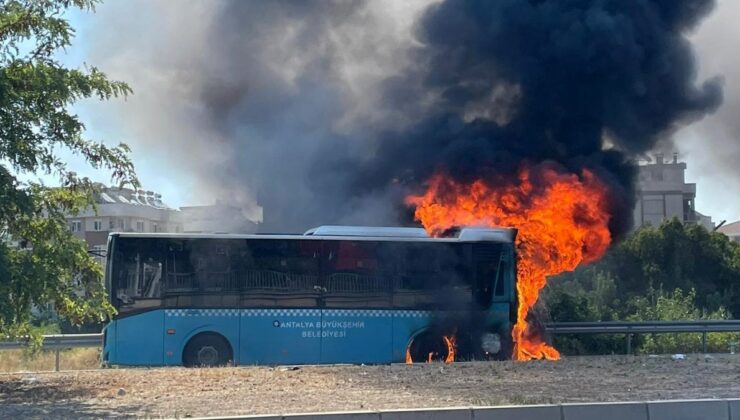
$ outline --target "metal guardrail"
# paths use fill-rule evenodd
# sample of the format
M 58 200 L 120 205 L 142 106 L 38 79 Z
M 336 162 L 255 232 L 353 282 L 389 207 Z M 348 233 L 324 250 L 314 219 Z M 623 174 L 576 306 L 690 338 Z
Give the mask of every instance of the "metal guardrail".
M 55 370 L 60 371 L 60 354 L 61 350 L 72 348 L 101 347 L 103 343 L 103 334 L 100 333 L 96 334 L 67 334 L 45 335 L 42 345 L 43 350 L 55 350 Z M 18 340 L 14 341 L 0 341 L 0 351 L 4 350 L 23 349 L 28 348 L 28 342 L 25 340 Z
M 712 332 L 740 332 L 740 320 L 702 320 L 698 321 L 618 321 L 596 322 L 565 322 L 549 323 L 545 325 L 546 331 L 551 334 L 625 334 L 627 355 L 632 353 L 632 335 L 637 334 L 678 333 L 702 333 L 702 340 L 703 350 L 706 354 L 707 346 L 707 339 L 706 334 Z M 101 347 L 103 343 L 103 334 L 67 334 L 45 335 L 42 345 L 42 350 L 55 350 L 55 370 L 59 370 L 61 350 L 70 348 Z M 24 339 L 14 341 L 0 341 L 0 350 L 24 349 L 29 345 Z
M 740 332 L 740 320 L 700 320 L 698 321 L 616 321 L 594 322 L 570 322 L 550 323 L 545 325 L 546 331 L 552 334 L 625 334 L 627 355 L 632 353 L 632 338 L 634 334 L 681 333 L 702 333 L 702 352 L 707 353 L 707 333 L 714 332 Z
M 568 322 L 552 323 L 546 324 L 546 330 L 551 333 L 556 334 L 598 334 L 621 333 L 678 333 L 701 332 L 740 332 L 740 320 L 708 320 L 706 321 L 637 321 L 629 322 L 619 321 L 597 322 Z

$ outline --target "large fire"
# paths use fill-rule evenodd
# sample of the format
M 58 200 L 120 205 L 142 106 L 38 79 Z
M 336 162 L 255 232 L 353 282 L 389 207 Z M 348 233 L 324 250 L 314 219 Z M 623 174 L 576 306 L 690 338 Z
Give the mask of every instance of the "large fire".
M 428 182 L 428 189 L 423 195 L 407 197 L 406 203 L 416 207 L 415 216 L 430 234 L 437 236 L 455 226 L 496 226 L 518 228 L 517 245 L 518 270 L 517 288 L 519 302 L 516 323 L 511 334 L 515 345 L 513 357 L 518 360 L 546 359 L 557 360 L 560 352 L 545 343 L 539 331 L 528 323 L 527 315 L 536 302 L 548 276 L 575 269 L 579 264 L 593 261 L 603 255 L 612 239 L 608 227 L 610 216 L 607 206 L 609 192 L 605 184 L 590 171 L 584 169 L 580 175 L 560 171 L 545 165 L 523 165 L 514 180 L 458 182 L 443 171 L 438 171 Z

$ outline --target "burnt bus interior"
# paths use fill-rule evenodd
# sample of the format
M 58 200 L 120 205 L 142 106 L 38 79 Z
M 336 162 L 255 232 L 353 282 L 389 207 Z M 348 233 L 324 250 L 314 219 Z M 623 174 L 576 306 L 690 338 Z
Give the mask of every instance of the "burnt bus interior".
M 230 239 L 210 238 L 169 238 L 113 237 L 108 272 L 111 300 L 121 316 L 157 308 L 315 308 L 449 310 L 474 307 L 484 310 L 495 300 L 507 301 L 514 277 L 505 275 L 513 263 L 511 244 L 484 242 L 473 243 L 457 242 L 273 238 Z

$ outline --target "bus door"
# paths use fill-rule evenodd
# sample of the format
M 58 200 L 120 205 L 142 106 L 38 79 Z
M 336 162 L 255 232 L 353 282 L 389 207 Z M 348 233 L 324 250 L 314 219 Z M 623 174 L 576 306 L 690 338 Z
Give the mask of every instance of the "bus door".
M 321 240 L 249 239 L 248 244 L 248 254 L 239 258 L 238 275 L 241 289 L 240 364 L 315 364 L 320 362 L 321 336 L 321 302 L 320 263 Z
M 324 242 L 322 257 L 322 321 L 320 363 L 390 363 L 392 354 L 391 278 L 384 270 L 381 242 L 337 240 Z

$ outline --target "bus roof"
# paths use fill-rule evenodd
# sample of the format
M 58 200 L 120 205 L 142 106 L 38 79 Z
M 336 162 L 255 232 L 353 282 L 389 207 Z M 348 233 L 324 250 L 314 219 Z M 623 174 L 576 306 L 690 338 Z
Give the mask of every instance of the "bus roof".
M 305 232 L 304 235 L 319 236 L 356 236 L 365 237 L 370 236 L 374 237 L 415 238 L 428 238 L 429 236 L 423 228 L 399 227 L 379 227 L 357 226 L 345 226 L 328 225 L 312 228 Z
M 328 239 L 334 240 L 391 241 L 448 242 L 498 242 L 509 243 L 514 241 L 517 231 L 509 228 L 463 228 L 458 231 L 455 236 L 439 238 L 429 236 L 424 229 L 418 228 L 390 227 L 340 226 L 322 226 L 308 230 L 303 235 L 297 234 L 232 234 L 220 233 L 216 234 L 164 233 L 146 233 L 114 232 L 109 235 L 113 236 L 142 238 L 215 239 L 307 239 L 311 240 Z

